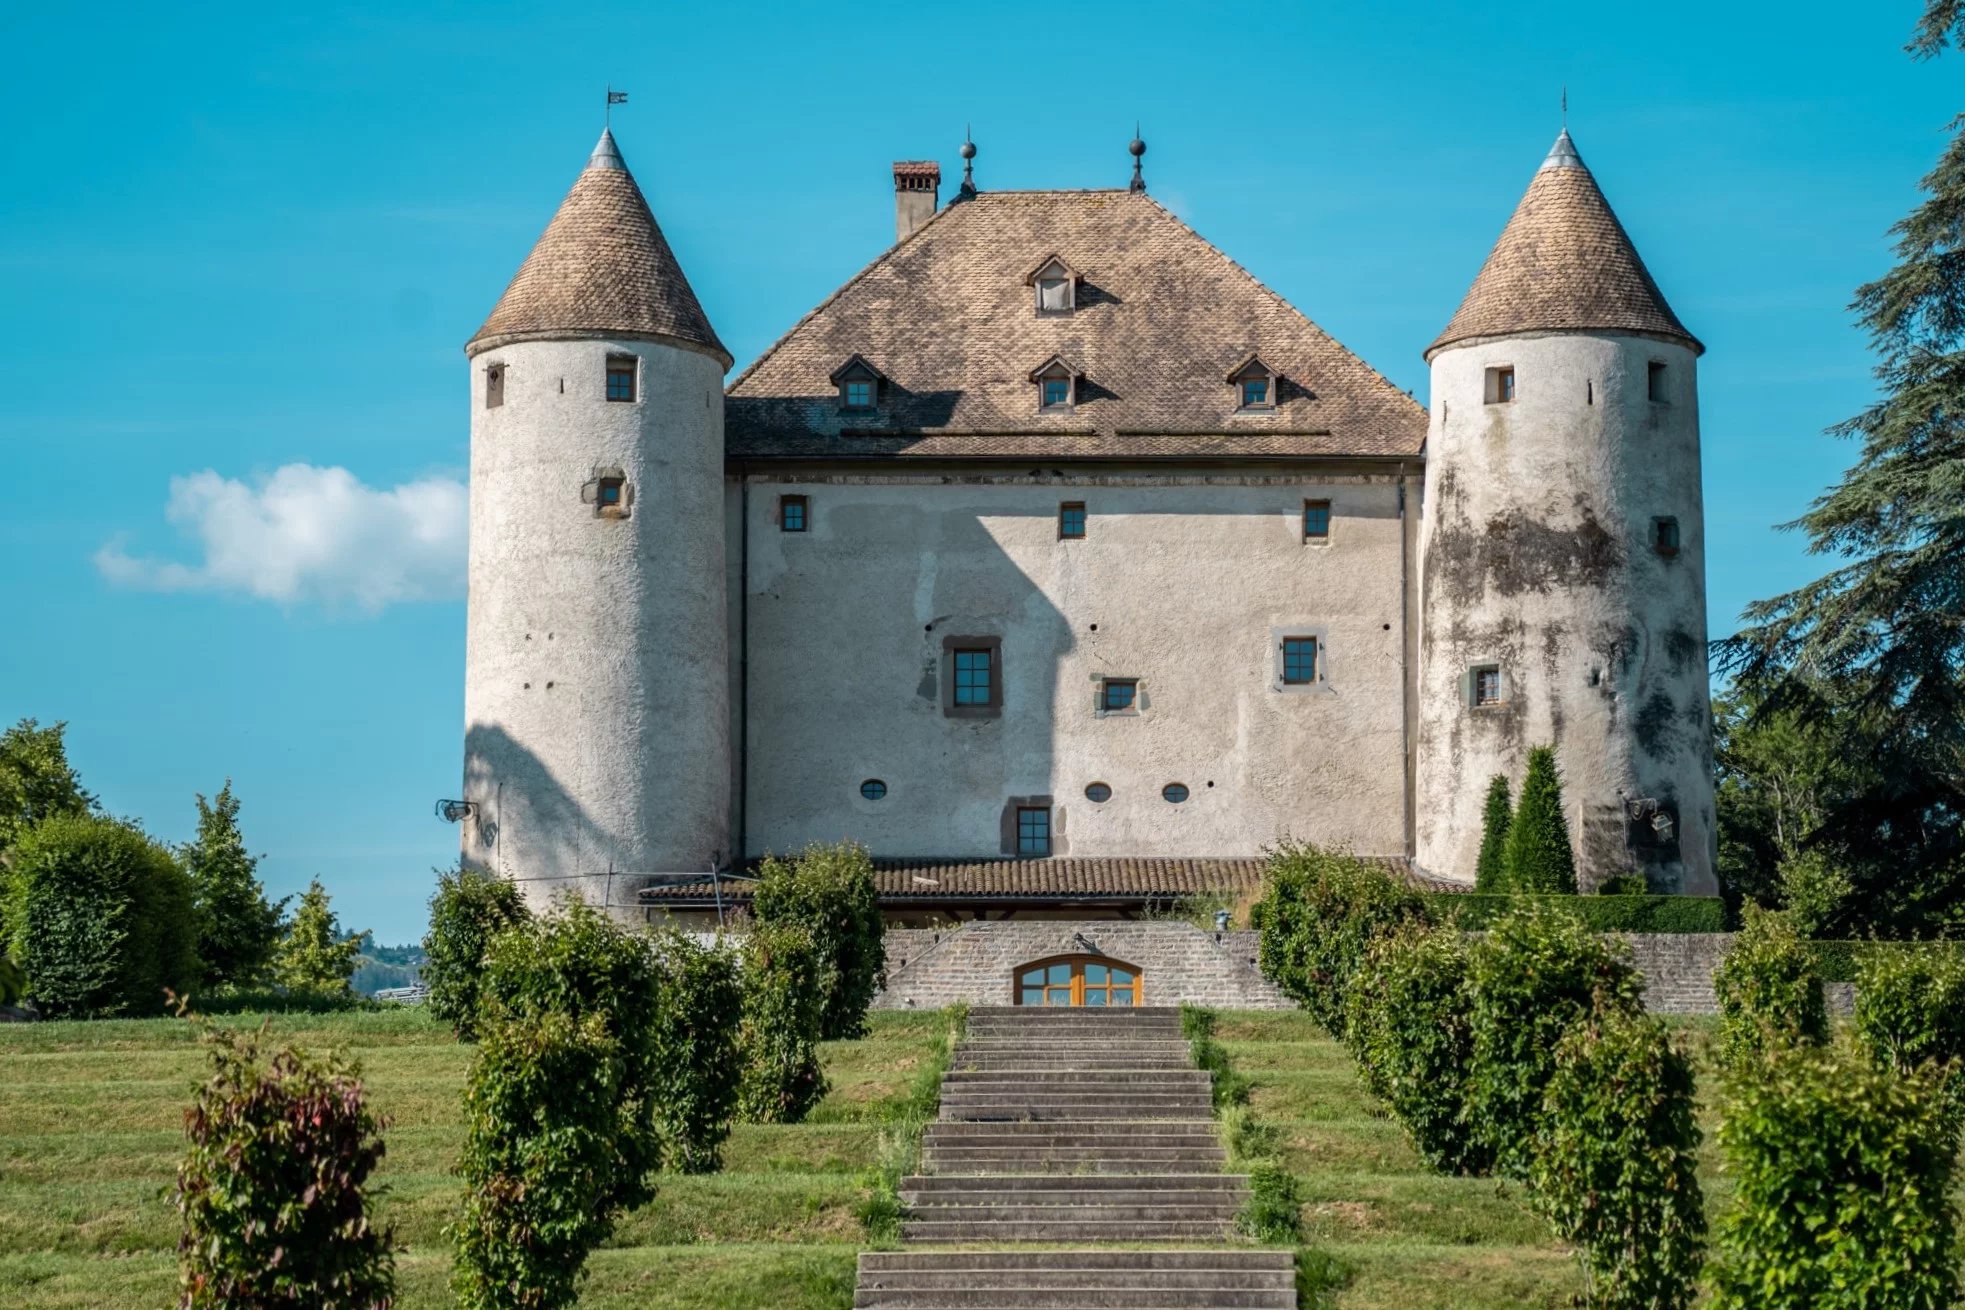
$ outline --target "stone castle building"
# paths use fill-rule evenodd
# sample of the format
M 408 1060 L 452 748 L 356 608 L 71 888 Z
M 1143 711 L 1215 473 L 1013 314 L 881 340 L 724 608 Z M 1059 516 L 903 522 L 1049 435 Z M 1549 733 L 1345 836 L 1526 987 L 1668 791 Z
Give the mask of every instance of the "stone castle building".
M 1489 777 L 1520 778 L 1529 746 L 1554 743 L 1585 883 L 1636 870 L 1658 890 L 1711 891 L 1714 855 L 1695 340 L 1671 311 L 1565 131 L 1544 161 L 1458 311 L 1430 347 L 1431 414 L 1147 194 L 1137 160 L 1128 189 L 990 192 L 966 180 L 945 205 L 935 163 L 895 164 L 896 241 L 738 375 L 609 133 L 471 342 L 471 510 L 463 856 L 545 893 L 567 886 L 616 907 L 701 908 L 737 889 L 706 877 L 815 840 L 856 839 L 874 851 L 893 918 L 1129 914 L 1156 900 L 1250 883 L 1264 848 L 1287 837 L 1382 858 L 1434 880 L 1470 882 Z

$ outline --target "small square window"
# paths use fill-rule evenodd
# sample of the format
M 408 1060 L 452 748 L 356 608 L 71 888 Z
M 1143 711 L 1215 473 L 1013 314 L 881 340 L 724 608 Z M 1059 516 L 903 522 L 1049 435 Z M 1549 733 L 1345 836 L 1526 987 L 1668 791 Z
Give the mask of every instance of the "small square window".
M 842 404 L 844 408 L 855 410 L 868 410 L 874 408 L 874 382 L 870 379 L 852 379 L 845 382 L 842 387 Z
M 1085 504 L 1081 502 L 1067 502 L 1060 505 L 1059 520 L 1059 538 L 1064 539 L 1084 539 L 1087 534 L 1087 513 Z
M 1129 679 L 1106 679 L 1101 683 L 1100 707 L 1103 712 L 1128 712 L 1136 709 L 1138 681 Z
M 1306 500 L 1303 505 L 1302 532 L 1304 542 L 1317 542 L 1328 541 L 1330 534 L 1331 506 L 1330 500 Z
M 1038 280 L 1038 307 L 1040 311 L 1049 313 L 1066 312 L 1073 308 L 1073 299 L 1070 280 L 1062 277 L 1046 277 Z
M 1051 852 L 1051 811 L 1046 807 L 1018 807 L 1017 812 L 1017 854 L 1027 856 L 1048 856 Z
M 1647 370 L 1647 388 L 1649 401 L 1656 403 L 1670 403 L 1667 388 L 1667 367 L 1665 363 L 1657 361 L 1650 361 Z
M 1676 556 L 1680 550 L 1680 532 L 1678 520 L 1674 517 L 1659 517 L 1652 520 L 1652 542 L 1654 550 L 1661 556 Z
M 611 402 L 633 402 L 636 398 L 637 361 L 632 356 L 609 356 L 606 365 L 606 399 Z
M 502 407 L 506 366 L 502 363 L 494 363 L 487 366 L 485 373 L 485 408 Z
M 988 649 L 958 649 L 953 652 L 954 670 L 953 703 L 957 706 L 988 706 L 996 703 L 994 695 L 994 667 L 993 652 Z
M 595 501 L 601 509 L 619 509 L 623 503 L 624 498 L 625 478 L 618 476 L 604 476 L 597 479 Z
M 1072 383 L 1070 377 L 1045 377 L 1040 381 L 1042 407 L 1046 409 L 1057 409 L 1069 407 L 1071 401 Z
M 1486 369 L 1485 401 L 1490 404 L 1503 403 L 1511 403 L 1516 397 L 1516 376 L 1514 366 L 1499 366 Z
M 1282 641 L 1283 669 L 1283 682 L 1287 685 L 1308 685 L 1317 682 L 1318 666 L 1318 640 L 1314 637 L 1288 637 Z
M 1501 671 L 1497 665 L 1475 666 L 1471 673 L 1471 702 L 1475 708 L 1497 706 L 1503 703 L 1503 693 Z
M 779 518 L 781 531 L 789 533 L 802 533 L 807 530 L 808 508 L 808 498 L 802 495 L 786 495 L 780 498 L 779 507 Z
M 1243 379 L 1240 384 L 1241 407 L 1247 409 L 1270 408 L 1271 384 L 1270 379 L 1263 377 Z

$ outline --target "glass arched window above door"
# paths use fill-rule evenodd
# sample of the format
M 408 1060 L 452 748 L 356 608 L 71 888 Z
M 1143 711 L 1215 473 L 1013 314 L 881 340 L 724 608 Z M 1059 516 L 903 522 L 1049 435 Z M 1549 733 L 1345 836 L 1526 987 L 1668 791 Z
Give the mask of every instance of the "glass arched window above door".
M 1141 1004 L 1141 973 L 1136 967 L 1101 956 L 1074 955 L 1055 957 L 1022 966 L 1016 972 L 1016 1004 L 1024 1006 L 1050 1006 L 1129 1007 Z

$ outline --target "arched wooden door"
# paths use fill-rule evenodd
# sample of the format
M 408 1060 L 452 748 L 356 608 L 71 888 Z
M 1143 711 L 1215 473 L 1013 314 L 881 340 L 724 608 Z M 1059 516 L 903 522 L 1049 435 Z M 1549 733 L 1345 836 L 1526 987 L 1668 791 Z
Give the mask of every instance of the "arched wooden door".
M 1132 1007 L 1143 1003 L 1143 987 L 1140 971 L 1134 966 L 1099 956 L 1067 954 L 1020 966 L 1015 973 L 1015 1004 L 1022 1006 Z

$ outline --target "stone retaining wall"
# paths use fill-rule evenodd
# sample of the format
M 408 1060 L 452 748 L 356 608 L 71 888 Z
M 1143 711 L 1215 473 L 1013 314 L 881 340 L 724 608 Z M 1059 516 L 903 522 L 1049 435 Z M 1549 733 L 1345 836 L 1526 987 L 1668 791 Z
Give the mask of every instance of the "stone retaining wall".
M 1014 1003 L 1012 977 L 1019 966 L 1057 954 L 1099 954 L 1140 969 L 1147 1005 L 1171 1005 L 1185 1002 L 1227 1009 L 1293 1009 L 1293 1003 L 1258 973 L 1258 934 L 1251 931 L 1211 932 L 1177 921 L 976 921 L 947 929 L 892 929 L 887 932 L 888 986 L 874 1001 L 876 1008 L 939 1008 L 958 1001 L 995 1005 Z M 1635 964 L 1646 980 L 1646 1008 L 1661 1014 L 1712 1014 L 1718 1011 L 1712 978 L 1731 941 L 1731 934 L 1625 934 Z

